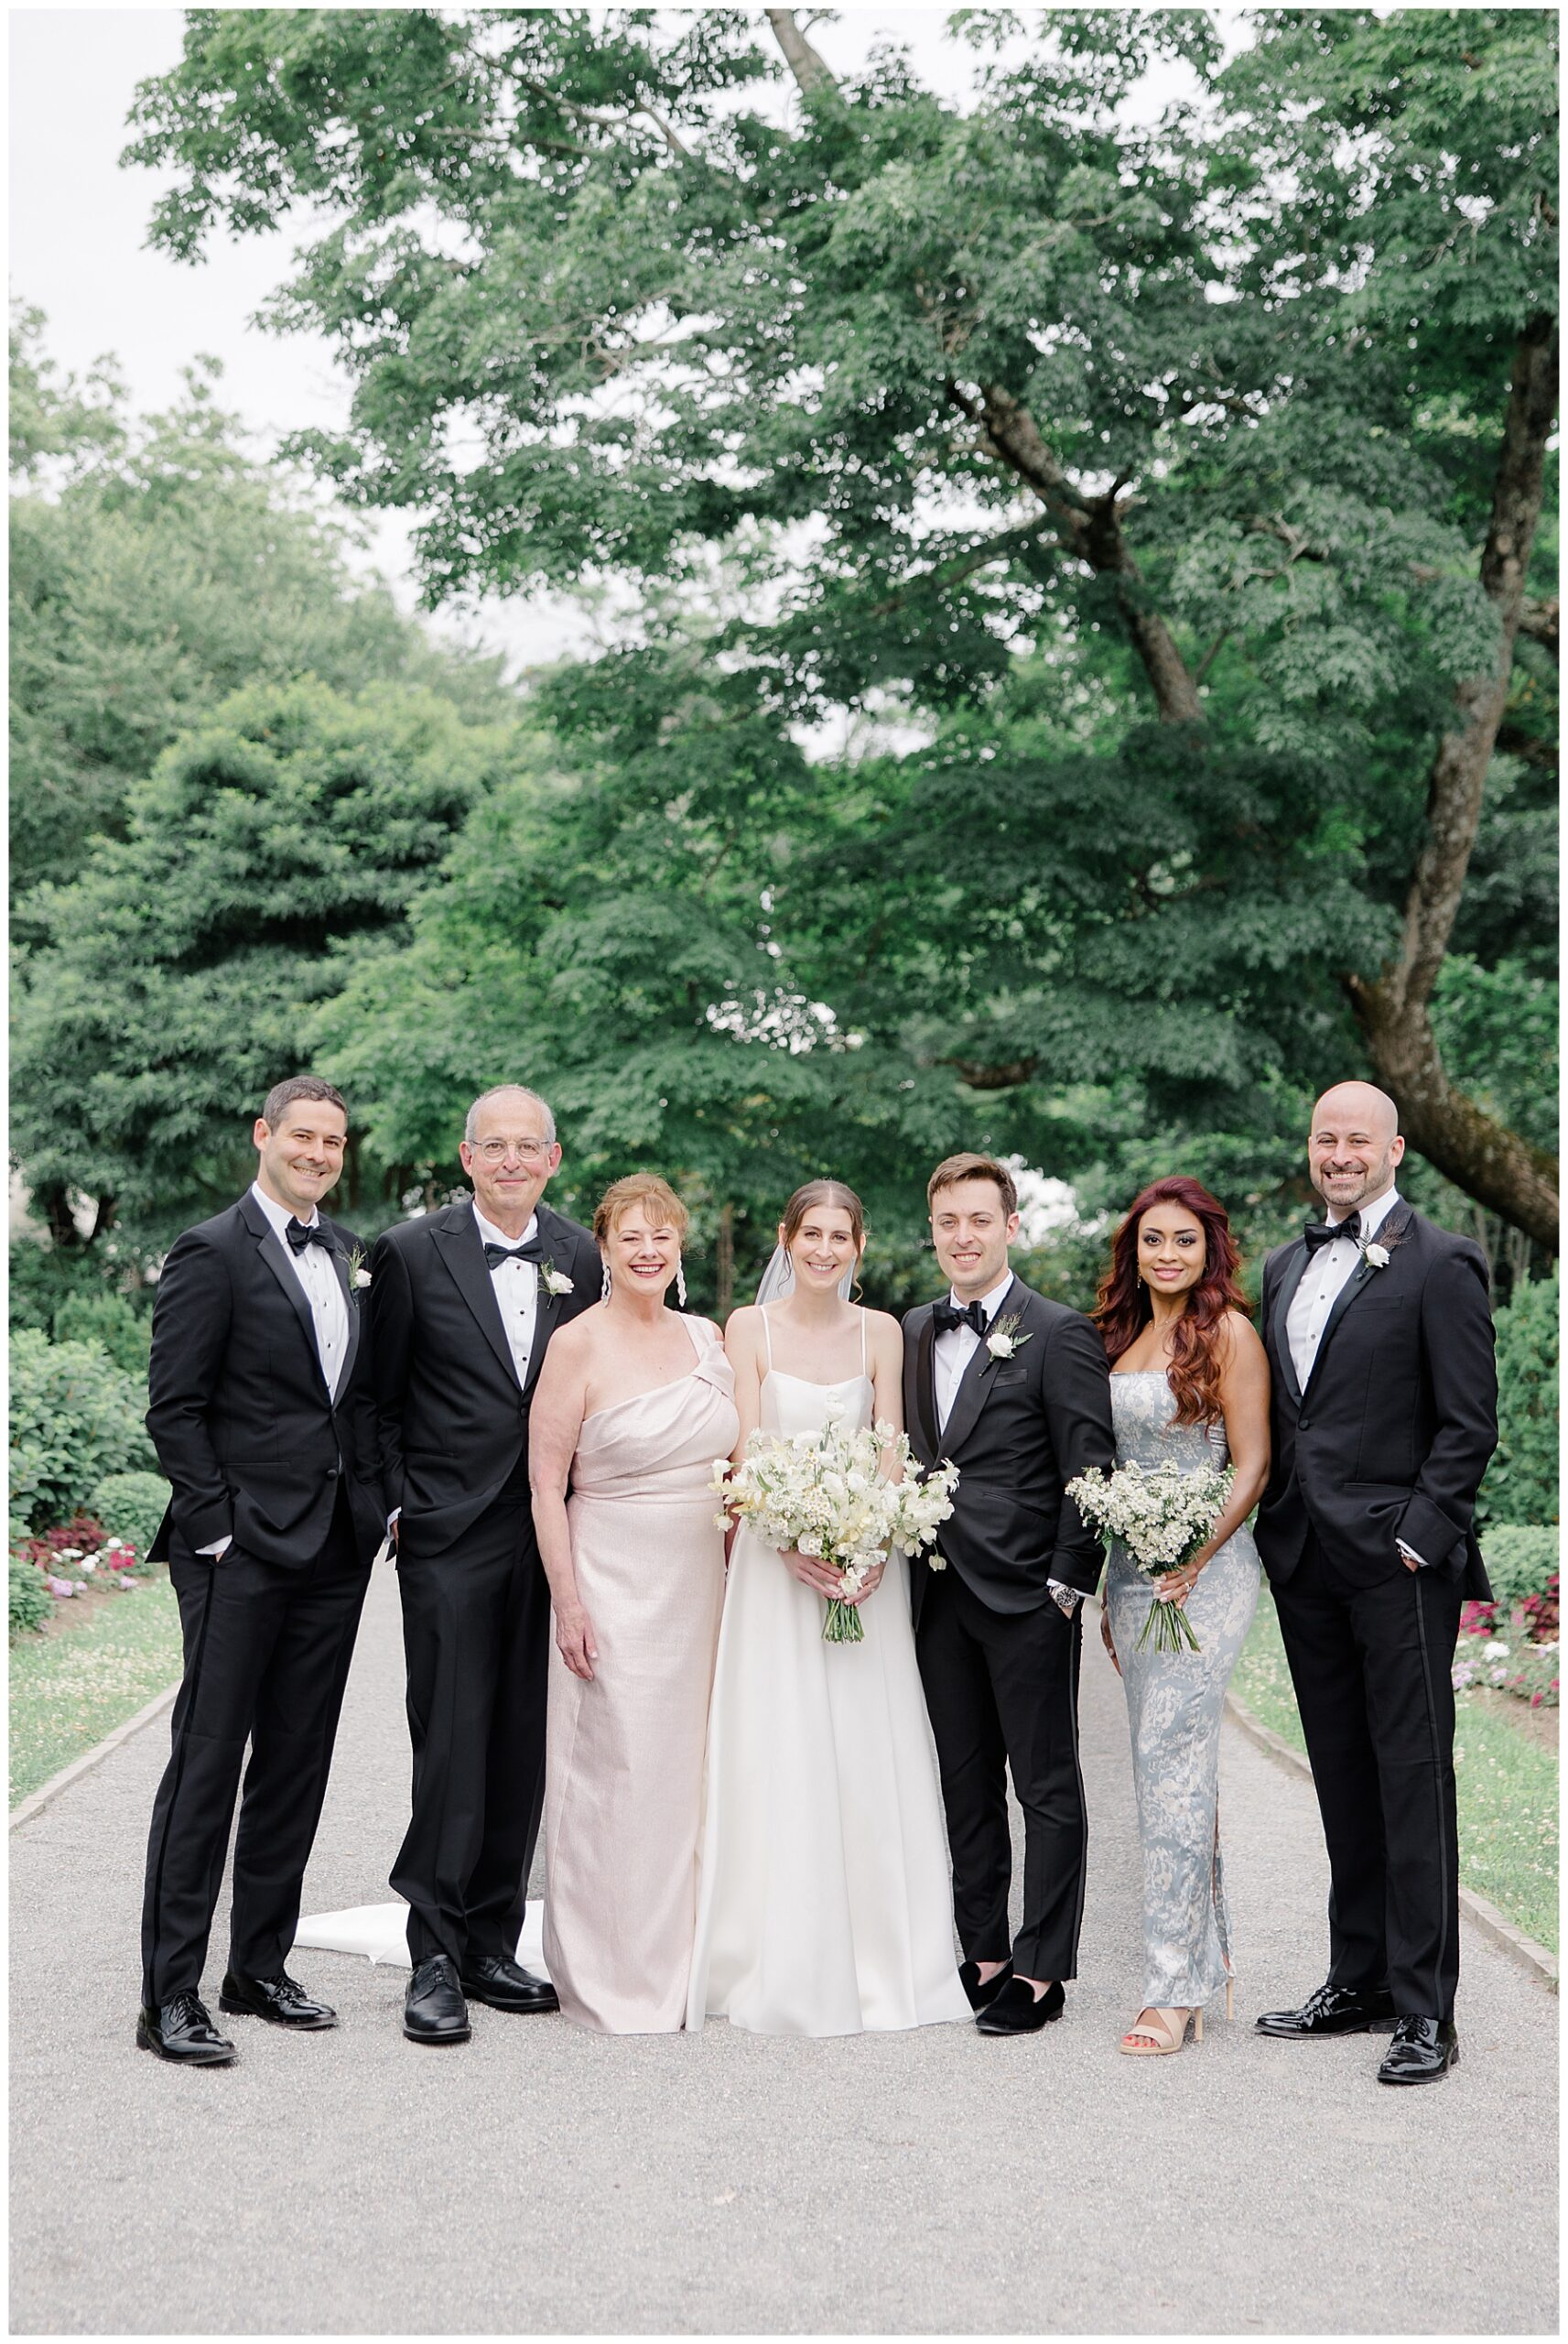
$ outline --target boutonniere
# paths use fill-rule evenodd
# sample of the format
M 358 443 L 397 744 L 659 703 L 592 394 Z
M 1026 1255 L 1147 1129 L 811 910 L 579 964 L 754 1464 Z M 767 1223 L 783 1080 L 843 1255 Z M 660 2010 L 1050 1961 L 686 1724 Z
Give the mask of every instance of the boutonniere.
M 347 1261 L 348 1284 L 351 1294 L 368 1288 L 373 1281 L 373 1274 L 366 1265 L 366 1258 L 362 1249 L 356 1244 Z
M 1375 1241 L 1365 1245 L 1362 1250 L 1364 1260 L 1371 1270 L 1379 1270 L 1387 1267 L 1390 1258 L 1390 1249 Z
M 546 1259 L 540 1264 L 540 1275 L 544 1286 L 549 1296 L 557 1297 L 572 1293 L 575 1289 L 575 1284 L 571 1277 L 557 1270 L 551 1260 Z
M 986 1339 L 986 1348 L 991 1357 L 999 1361 L 1010 1360 L 1022 1345 L 1033 1339 L 1033 1332 L 1020 1333 L 1022 1312 L 1000 1314 Z

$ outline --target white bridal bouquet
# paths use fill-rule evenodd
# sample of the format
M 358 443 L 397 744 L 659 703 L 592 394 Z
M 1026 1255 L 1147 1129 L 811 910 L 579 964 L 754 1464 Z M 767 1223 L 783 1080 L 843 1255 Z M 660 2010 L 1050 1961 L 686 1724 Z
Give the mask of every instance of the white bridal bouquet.
M 713 1485 L 727 1508 L 719 1525 L 734 1515 L 768 1546 L 819 1559 L 840 1573 L 846 1598 L 858 1595 L 871 1571 L 891 1547 L 913 1556 L 933 1542 L 938 1526 L 950 1514 L 959 1469 L 950 1464 L 936 1468 L 925 1480 L 915 1479 L 908 1440 L 885 1422 L 853 1431 L 833 1418 L 822 1429 L 786 1437 L 753 1430 L 741 1461 L 716 1460 Z M 852 1601 L 828 1599 L 823 1640 L 840 1644 L 863 1640 L 864 1628 Z M 891 1482 L 886 1474 L 902 1463 L 904 1479 Z
M 1132 1461 L 1108 1473 L 1096 1469 L 1069 1481 L 1065 1493 L 1108 1545 L 1119 1540 L 1136 1570 L 1152 1582 L 1184 1565 L 1207 1541 L 1225 1505 L 1234 1481 L 1234 1468 L 1206 1465 L 1185 1471 L 1173 1463 L 1148 1470 Z M 1201 1648 L 1182 1607 L 1156 1595 L 1137 1644 L 1140 1650 L 1152 1633 L 1156 1650 L 1166 1652 Z

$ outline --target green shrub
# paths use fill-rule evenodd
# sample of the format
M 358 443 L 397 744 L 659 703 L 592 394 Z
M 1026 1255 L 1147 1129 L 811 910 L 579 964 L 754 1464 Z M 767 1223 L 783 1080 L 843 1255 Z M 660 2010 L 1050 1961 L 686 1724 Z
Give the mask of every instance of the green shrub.
M 171 1496 L 168 1484 L 155 1473 L 138 1471 L 111 1475 L 99 1484 L 92 1499 L 90 1510 L 103 1525 L 106 1532 L 135 1546 L 141 1559 L 145 1558 Z
M 8 1318 L 11 1329 L 33 1329 L 49 1335 L 58 1310 L 70 1300 L 116 1294 L 118 1282 L 134 1276 L 136 1272 L 103 1243 L 89 1248 L 59 1248 L 47 1239 L 15 1235 L 10 1247 L 8 1267 Z
M 1509 1307 L 1497 1315 L 1500 1443 L 1478 1495 L 1477 1522 L 1519 1525 L 1555 1524 L 1560 1518 L 1557 1413 L 1559 1276 L 1555 1271 L 1549 1279 L 1519 1282 Z
M 9 1632 L 11 1635 L 37 1631 L 49 1615 L 52 1601 L 40 1569 L 36 1563 L 13 1554 L 9 1557 Z
M 1506 1607 L 1547 1590 L 1549 1579 L 1559 1570 L 1560 1534 L 1556 1526 L 1488 1525 L 1481 1535 L 1484 1561 L 1498 1605 Z
M 157 1461 L 144 1425 L 145 1385 L 115 1365 L 100 1345 L 77 1342 L 51 1343 L 36 1329 L 23 1329 L 11 1341 L 11 1456 L 10 1515 L 37 1532 L 63 1520 L 83 1506 L 107 1474 L 151 1469 Z
M 139 1312 L 122 1296 L 106 1288 L 94 1292 L 77 1292 L 60 1304 L 54 1313 L 52 1330 L 55 1342 L 97 1342 L 120 1369 L 146 1383 L 150 1352 L 151 1314 Z

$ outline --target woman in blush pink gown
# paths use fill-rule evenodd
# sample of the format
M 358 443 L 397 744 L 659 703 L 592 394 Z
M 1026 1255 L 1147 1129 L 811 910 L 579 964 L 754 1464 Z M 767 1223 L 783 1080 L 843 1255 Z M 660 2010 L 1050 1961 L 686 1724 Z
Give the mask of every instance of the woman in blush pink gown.
M 677 1275 L 686 1210 L 661 1179 L 635 1175 L 611 1187 L 594 1219 L 609 1279 L 604 1301 L 557 1331 L 540 1373 L 529 1431 L 534 1516 L 555 1611 L 557 1651 L 549 1677 L 545 1815 L 545 1959 L 567 2016 L 609 2034 L 675 2030 L 685 2024 L 695 1931 L 705 1731 L 724 1590 L 723 1536 L 710 1483 L 714 1460 L 729 1455 L 738 1434 L 732 1373 L 716 1328 L 665 1308 L 665 1289 Z

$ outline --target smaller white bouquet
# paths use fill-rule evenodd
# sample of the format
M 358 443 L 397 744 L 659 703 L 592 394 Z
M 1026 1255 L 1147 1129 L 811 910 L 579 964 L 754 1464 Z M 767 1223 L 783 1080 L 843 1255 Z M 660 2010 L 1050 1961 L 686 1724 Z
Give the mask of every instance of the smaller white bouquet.
M 823 1639 L 839 1644 L 864 1640 L 856 1601 L 871 1571 L 893 1547 L 912 1557 L 934 1541 L 939 1525 L 949 1516 L 959 1469 L 947 1464 L 917 1480 L 907 1439 L 884 1422 L 853 1431 L 835 1418 L 819 1430 L 787 1437 L 753 1430 L 741 1461 L 716 1460 L 713 1485 L 727 1511 L 718 1518 L 724 1527 L 731 1516 L 745 1524 L 764 1545 L 817 1558 L 839 1573 L 845 1594 L 827 1600 Z M 902 1464 L 904 1479 L 894 1482 L 886 1476 Z
M 1147 1470 L 1133 1461 L 1109 1471 L 1092 1470 L 1068 1481 L 1065 1493 L 1107 1545 L 1119 1541 L 1133 1568 L 1156 1586 L 1161 1577 L 1180 1568 L 1206 1543 L 1225 1506 L 1234 1481 L 1234 1468 L 1205 1465 L 1187 1471 L 1172 1463 Z M 1182 1607 L 1156 1594 L 1137 1644 L 1141 1650 L 1152 1633 L 1156 1650 L 1169 1652 L 1201 1649 Z

